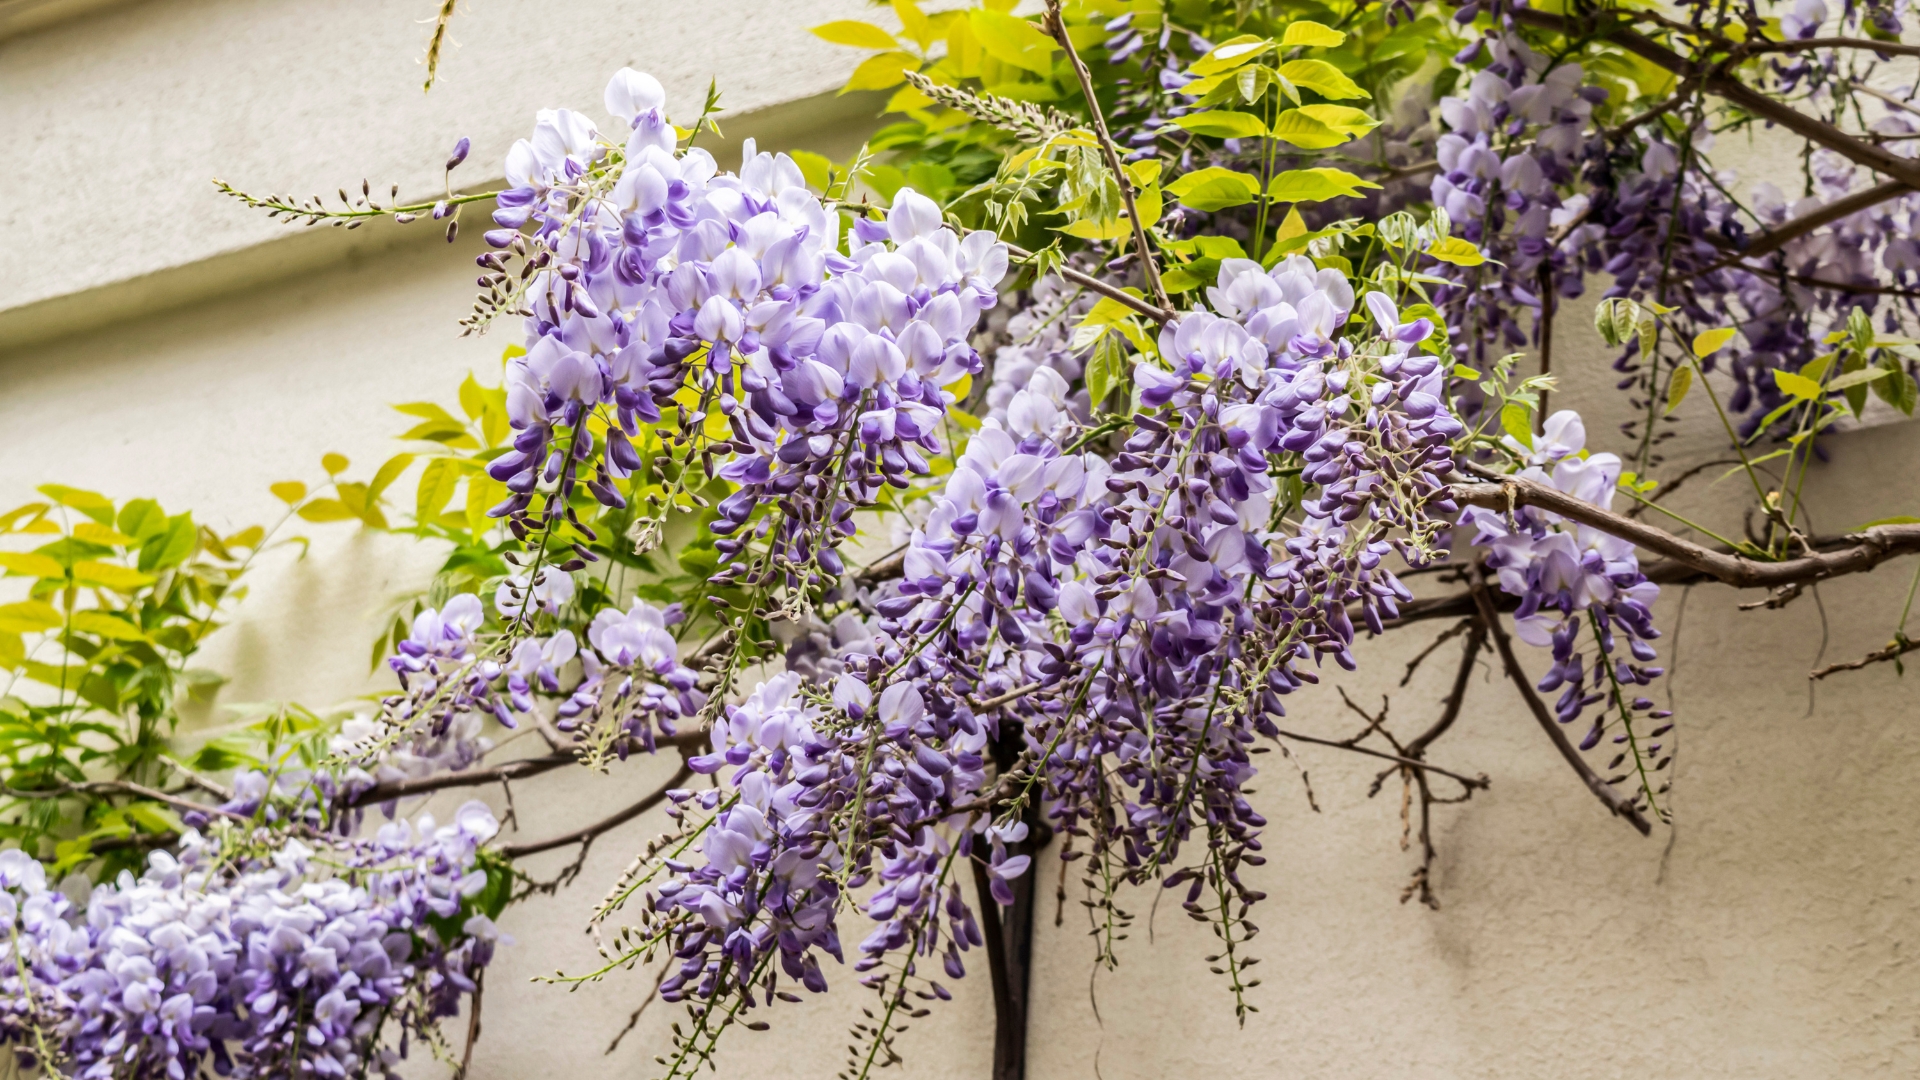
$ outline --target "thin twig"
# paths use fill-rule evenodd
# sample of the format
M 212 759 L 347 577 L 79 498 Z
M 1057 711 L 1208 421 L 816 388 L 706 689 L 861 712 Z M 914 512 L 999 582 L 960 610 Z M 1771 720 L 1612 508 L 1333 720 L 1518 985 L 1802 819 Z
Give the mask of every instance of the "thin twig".
M 1090 73 L 1078 54 L 1062 18 L 1060 0 L 1048 0 L 1044 26 L 1065 51 L 1078 79 L 1093 122 L 1097 139 L 1118 186 L 1128 215 L 1150 292 L 1161 309 L 1170 311 L 1171 303 L 1162 285 L 1153 253 L 1147 242 L 1146 223 L 1142 221 L 1136 206 L 1131 182 L 1122 165 L 1092 84 Z
M 1614 815 L 1623 817 L 1643 835 L 1651 835 L 1652 826 L 1631 799 L 1623 796 L 1595 773 L 1566 735 L 1537 693 L 1514 653 L 1511 641 L 1494 610 L 1481 566 L 1476 562 L 1469 567 L 1473 585 L 1472 594 L 1479 607 L 1482 623 L 1488 628 L 1507 673 L 1532 714 L 1562 756 L 1587 787 Z
M 1811 680 L 1821 680 L 1832 674 L 1844 671 L 1860 670 L 1873 664 L 1893 660 L 1907 653 L 1920 649 L 1920 642 L 1901 635 L 1884 647 L 1857 660 L 1832 664 L 1812 670 L 1807 677 Z
M 1912 193 L 1914 189 L 1904 181 L 1887 181 L 1851 194 L 1787 222 L 1753 239 L 1743 250 L 1732 253 L 1702 273 L 1712 273 L 1735 265 L 1746 259 L 1759 258 L 1779 250 L 1796 239 L 1814 230 L 1885 202 Z
M 1051 272 L 1068 281 L 1120 303 L 1159 323 L 1165 323 L 1177 317 L 1176 312 L 1158 307 L 1117 287 L 1064 265 L 1057 265 Z M 1011 258 L 1024 262 L 1034 259 L 1034 253 L 1009 242 L 1007 245 Z
M 1284 730 L 1279 730 L 1281 737 L 1358 753 L 1394 762 L 1405 767 L 1436 773 L 1454 780 L 1471 789 L 1485 789 L 1490 787 L 1490 779 L 1483 774 L 1475 779 L 1422 761 L 1365 747 Z

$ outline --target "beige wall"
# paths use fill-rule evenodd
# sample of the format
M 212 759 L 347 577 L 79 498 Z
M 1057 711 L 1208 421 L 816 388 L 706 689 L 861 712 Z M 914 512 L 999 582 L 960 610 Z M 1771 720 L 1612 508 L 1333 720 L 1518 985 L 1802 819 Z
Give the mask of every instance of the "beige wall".
M 1460 726 L 1433 753 L 1440 765 L 1493 777 L 1493 790 L 1437 815 L 1439 912 L 1397 902 L 1413 859 L 1399 850 L 1399 793 L 1364 798 L 1373 771 L 1363 758 L 1301 746 L 1323 813 L 1309 811 L 1296 777 L 1275 759 L 1258 798 L 1269 827 L 1256 1016 L 1236 1031 L 1225 986 L 1200 960 L 1212 941 L 1168 904 L 1151 923 L 1146 893 L 1120 969 L 1091 977 L 1084 919 L 1072 888 L 1060 928 L 1051 925 L 1058 864 L 1043 858 L 1030 1076 L 1037 1080 L 1182 1076 L 1335 1078 L 1906 1077 L 1920 1069 L 1920 862 L 1912 850 L 1920 745 L 1910 687 L 1887 665 L 1806 689 L 1825 625 L 1827 659 L 1859 655 L 1887 639 L 1912 561 L 1871 577 L 1836 582 L 1780 612 L 1739 612 L 1728 589 L 1669 591 L 1658 611 L 1682 751 L 1676 767 L 1677 830 L 1643 841 L 1581 790 L 1494 671 L 1476 676 Z M 418 95 L 421 4 L 258 4 L 148 0 L 0 40 L 0 126 L 32 162 L 0 196 L 13 254 L 0 275 L 0 504 L 18 503 L 48 479 L 162 501 L 230 526 L 271 518 L 270 481 L 314 476 L 323 450 L 369 465 L 397 449 L 391 402 L 449 396 L 465 370 L 494 371 L 504 338 L 459 339 L 452 324 L 468 306 L 472 251 L 373 229 L 342 239 L 295 240 L 215 199 L 203 177 L 322 189 L 369 171 L 423 186 L 453 133 L 474 134 L 476 179 L 542 104 L 594 105 L 607 69 L 627 61 L 663 74 L 683 101 L 715 71 L 734 101 L 767 107 L 827 87 L 845 60 L 793 32 L 858 4 L 479 3 L 457 23 L 446 87 Z M 226 703 L 292 699 L 319 706 L 383 686 L 365 672 L 372 626 L 394 596 L 425 581 L 438 552 L 338 526 L 311 526 L 312 554 L 270 558 L 236 625 L 218 636 L 206 659 L 235 675 Z M 570 995 L 527 978 L 591 963 L 584 913 L 659 821 L 647 820 L 602 839 L 575 888 L 513 909 L 505 924 L 518 939 L 493 968 L 475 1073 L 482 1078 L 640 1076 L 675 1012 L 656 1003 L 613 1057 L 601 1052 L 652 981 L 636 971 Z M 1920 432 L 1895 424 L 1833 438 L 1814 512 L 1823 532 L 1920 507 Z M 720 1061 L 722 1076 L 831 1076 L 864 997 L 840 971 L 830 998 L 775 1012 L 773 1034 L 737 1034 Z M 907 1077 L 983 1077 L 991 1010 L 982 958 L 957 995 L 900 1040 Z M 1396 725 L 1412 729 L 1433 716 L 1456 654 L 1449 644 L 1402 690 L 1397 675 L 1431 636 L 1424 627 L 1366 645 L 1347 690 L 1363 703 L 1391 694 Z M 600 778 L 550 776 L 515 787 L 523 831 L 537 837 L 604 813 L 665 774 L 645 761 Z M 1560 403 L 1586 407 L 1598 442 L 1621 417 L 1583 305 L 1562 319 Z M 1736 523 L 1739 490 L 1701 478 L 1677 499 L 1682 510 Z M 605 32 L 603 54 L 581 55 L 559 23 L 531 32 L 531 12 L 549 7 Z M 1301 730 L 1345 734 L 1353 726 L 1329 690 L 1295 705 Z M 815 105 L 762 119 L 803 139 L 846 138 Z M 1711 436 L 1677 442 L 1676 458 L 1713 451 Z M 558 852 L 531 861 L 536 874 L 565 865 Z M 97 327 L 100 309 L 132 314 L 131 321 Z M 70 198 L 118 209 L 82 215 Z M 1682 411 L 1705 421 L 1700 394 Z

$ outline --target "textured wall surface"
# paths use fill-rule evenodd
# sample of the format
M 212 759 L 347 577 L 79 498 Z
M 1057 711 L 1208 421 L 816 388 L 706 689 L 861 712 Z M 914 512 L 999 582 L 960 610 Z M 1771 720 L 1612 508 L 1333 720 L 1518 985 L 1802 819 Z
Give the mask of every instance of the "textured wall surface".
M 1493 668 L 1475 675 L 1460 724 L 1432 753 L 1439 765 L 1492 777 L 1493 789 L 1436 815 L 1438 912 L 1398 902 L 1414 858 L 1401 850 L 1400 789 L 1368 799 L 1369 761 L 1312 745 L 1298 748 L 1321 809 L 1309 809 L 1298 775 L 1273 754 L 1258 797 L 1269 827 L 1254 1017 L 1238 1031 L 1223 981 L 1205 971 L 1211 937 L 1148 893 L 1130 898 L 1137 920 L 1117 971 L 1093 972 L 1077 880 L 1054 926 L 1055 861 L 1043 857 L 1030 1075 L 1037 1080 L 1185 1076 L 1318 1078 L 1715 1078 L 1908 1077 L 1920 1070 L 1920 859 L 1914 851 L 1920 736 L 1911 686 L 1884 665 L 1807 689 L 1808 667 L 1878 647 L 1898 617 L 1911 559 L 1873 576 L 1837 581 L 1777 612 L 1739 612 L 1730 589 L 1669 590 L 1657 610 L 1681 750 L 1675 769 L 1676 829 L 1645 840 L 1605 814 L 1565 768 Z M 632 27 L 604 56 L 578 56 L 565 25 L 528 33 L 533 5 L 486 0 L 459 21 L 445 87 L 419 97 L 417 6 L 148 1 L 0 42 L 0 123 L 34 163 L 0 199 L 16 255 L 0 273 L 5 305 L 63 295 L 274 239 L 278 232 L 212 197 L 204 175 L 303 189 L 367 172 L 427 184 L 448 131 L 474 134 L 476 177 L 545 103 L 594 104 L 607 67 L 636 61 L 688 98 L 714 72 L 734 99 L 766 105 L 825 86 L 845 62 L 791 32 L 857 4 L 712 2 L 694 10 L 728 35 L 702 38 L 667 4 L 565 4 L 568 23 Z M 398 448 L 392 402 L 449 397 L 466 370 L 492 377 L 505 338 L 459 339 L 453 324 L 469 303 L 470 249 L 380 240 L 281 282 L 20 349 L 0 336 L 0 504 L 13 505 L 49 479 L 162 502 L 230 527 L 274 518 L 270 481 L 316 477 L 322 451 L 346 452 L 364 469 Z M 574 887 L 512 909 L 504 925 L 517 938 L 490 974 L 477 1077 L 636 1077 L 664 1046 L 673 1010 L 654 1004 L 612 1056 L 602 1053 L 652 984 L 649 972 L 621 972 L 573 994 L 528 978 L 592 965 L 585 913 L 660 820 L 644 819 L 599 841 Z M 303 527 L 313 551 L 270 556 L 237 623 L 217 637 L 205 660 L 235 675 L 224 704 L 295 699 L 318 707 L 384 686 L 365 666 L 373 626 L 398 595 L 425 582 L 439 551 L 333 524 Z M 1840 532 L 1880 513 L 1920 512 L 1920 428 L 1893 424 L 1832 438 L 1814 514 L 1820 532 Z M 773 1014 L 774 1034 L 737 1034 L 721 1059 L 721 1076 L 830 1076 L 865 998 L 842 970 L 833 995 Z M 956 996 L 899 1039 L 906 1077 L 983 1077 L 991 1012 L 982 957 Z M 1447 644 L 1402 689 L 1398 676 L 1443 623 L 1366 644 L 1345 688 L 1369 708 L 1386 693 L 1397 726 L 1422 726 L 1436 711 L 1457 655 Z M 537 837 L 604 814 L 665 776 L 664 762 L 634 762 L 603 778 L 553 774 L 515 787 L 522 831 Z M 1556 401 L 1583 408 L 1600 446 L 1623 416 L 1583 303 L 1565 309 L 1556 363 L 1568 379 Z M 1738 477 L 1715 485 L 1712 470 L 1681 491 L 1675 508 L 1737 527 Z M 1300 731 L 1346 735 L 1356 726 L 1328 687 L 1292 704 Z M 1676 461 L 1715 452 L 1699 393 L 1681 410 L 1695 435 L 1669 444 Z M 49 213 L 72 198 L 121 200 L 123 216 Z M 537 876 L 566 866 L 558 851 L 531 861 Z

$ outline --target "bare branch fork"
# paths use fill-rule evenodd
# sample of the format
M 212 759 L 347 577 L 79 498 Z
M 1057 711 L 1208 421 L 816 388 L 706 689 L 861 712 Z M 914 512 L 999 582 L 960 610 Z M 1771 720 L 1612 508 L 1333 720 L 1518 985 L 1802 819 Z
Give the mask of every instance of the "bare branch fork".
M 1494 608 L 1481 566 L 1477 561 L 1469 566 L 1472 584 L 1472 595 L 1479 608 L 1481 619 L 1491 636 L 1507 673 L 1528 708 L 1563 758 L 1590 790 L 1613 814 L 1624 818 L 1643 835 L 1651 835 L 1652 825 L 1632 801 L 1607 783 L 1590 767 L 1538 695 L 1514 653 L 1511 640 Z

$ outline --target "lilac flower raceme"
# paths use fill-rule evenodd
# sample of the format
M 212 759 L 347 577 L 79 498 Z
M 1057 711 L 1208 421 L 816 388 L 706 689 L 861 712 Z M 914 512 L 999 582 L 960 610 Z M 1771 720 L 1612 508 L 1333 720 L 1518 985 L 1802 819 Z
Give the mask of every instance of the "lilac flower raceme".
M 838 221 L 810 191 L 792 159 L 746 149 L 740 174 L 720 174 L 705 150 L 678 155 L 657 82 L 625 70 L 610 83 L 605 104 L 631 130 L 622 147 L 605 140 L 576 112 L 541 113 L 534 139 L 515 144 L 490 243 L 501 248 L 538 244 L 524 292 L 527 352 L 508 366 L 508 409 L 516 433 L 513 450 L 489 466 L 511 495 L 496 511 L 522 533 L 557 523 L 576 482 L 609 505 L 625 505 L 614 485 L 646 467 L 632 444 L 640 423 L 659 421 L 668 408 L 712 439 L 701 466 L 739 487 L 719 508 L 723 555 L 764 540 L 762 556 L 728 562 L 721 580 L 774 573 L 793 585 L 839 574 L 838 541 L 852 531 L 851 513 L 888 485 L 928 471 L 925 455 L 936 450 L 950 384 L 983 368 L 966 339 L 1007 267 L 1006 248 L 986 232 L 961 236 L 945 227 L 936 204 L 907 188 L 896 194 L 885 222 L 859 218 L 843 246 Z M 744 538 L 735 536 L 763 504 L 781 509 Z M 537 519 L 530 508 L 539 492 L 550 492 Z
M 1533 645 L 1551 648 L 1555 662 L 1537 686 L 1542 692 L 1561 691 L 1554 707 L 1560 723 L 1570 724 L 1591 706 L 1602 705 L 1578 746 L 1590 751 L 1610 740 L 1613 769 L 1630 759 L 1648 805 L 1658 810 L 1657 791 L 1648 778 L 1672 756 L 1658 740 L 1670 730 L 1669 711 L 1657 708 L 1641 689 L 1663 673 L 1651 642 L 1659 637 L 1649 609 L 1660 590 L 1641 573 L 1632 543 L 1532 506 L 1509 513 L 1471 507 L 1461 513 L 1460 523 L 1475 530 L 1473 544 L 1487 549 L 1485 560 L 1503 591 L 1522 598 L 1515 616 L 1518 636 Z M 1561 411 L 1551 415 L 1530 449 L 1513 445 L 1527 455 L 1528 465 L 1519 474 L 1607 510 L 1620 475 L 1621 461 L 1614 453 L 1584 453 L 1585 429 L 1577 413 Z M 1582 643 L 1590 640 L 1594 648 L 1591 670 Z M 1628 656 L 1619 656 L 1622 637 Z
M 370 840 L 322 840 L 318 849 L 290 836 L 273 837 L 264 847 L 231 826 L 207 837 L 190 830 L 176 855 L 154 851 L 145 874 L 99 885 L 82 909 L 46 885 L 43 867 L 19 851 L 0 852 L 0 911 L 13 944 L 0 964 L 7 993 L 0 1033 L 14 1049 L 87 1080 L 121 1077 L 184 1079 L 209 1069 L 233 1077 L 392 1075 L 408 1040 L 385 1046 L 382 1031 L 391 1021 L 418 1039 L 458 1008 L 499 937 L 487 916 L 465 905 L 488 881 L 475 864 L 478 847 L 498 830 L 485 806 L 469 802 L 450 824 L 389 822 Z

